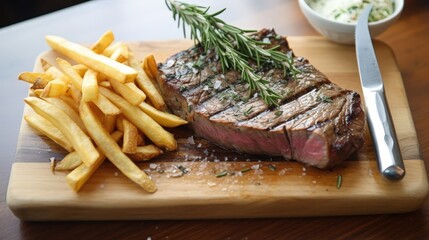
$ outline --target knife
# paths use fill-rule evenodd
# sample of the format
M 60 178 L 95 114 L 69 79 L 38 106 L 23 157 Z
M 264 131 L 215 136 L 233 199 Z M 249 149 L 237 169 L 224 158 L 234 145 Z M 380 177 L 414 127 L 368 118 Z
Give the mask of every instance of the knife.
M 369 128 L 372 135 L 377 157 L 377 161 L 379 170 L 384 177 L 390 180 L 399 180 L 403 178 L 405 174 L 405 170 L 404 163 L 402 158 L 388 105 L 386 100 L 383 82 L 374 50 L 368 25 L 368 18 L 373 4 L 368 4 L 358 18 L 355 33 L 355 44 L 360 77 L 365 103 Z

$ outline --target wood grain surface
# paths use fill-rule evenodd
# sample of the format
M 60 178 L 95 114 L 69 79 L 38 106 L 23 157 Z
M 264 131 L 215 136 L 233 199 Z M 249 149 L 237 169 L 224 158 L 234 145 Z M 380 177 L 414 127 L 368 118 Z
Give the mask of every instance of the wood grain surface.
M 293 161 L 287 162 L 282 159 L 242 155 L 219 147 L 195 136 L 189 128 L 171 129 L 178 142 L 178 149 L 139 165 L 155 180 L 159 190 L 153 194 L 148 194 L 121 174 L 109 163 L 104 164 L 77 195 L 67 186 L 64 173 L 50 171 L 48 160 L 54 156 L 61 158 L 62 153 L 54 143 L 42 136 L 23 121 L 18 144 L 15 163 L 12 169 L 8 192 L 8 204 L 15 215 L 24 220 L 106 220 L 171 219 L 252 218 L 371 214 L 407 212 L 419 209 L 428 192 L 428 185 L 424 163 L 420 158 L 417 139 L 401 77 L 392 52 L 387 45 L 376 41 L 375 48 L 379 58 L 383 60 L 380 65 L 381 74 L 386 78 L 385 87 L 402 154 L 406 164 L 406 177 L 397 183 L 384 179 L 378 172 L 370 134 L 366 132 L 364 146 L 342 165 L 329 171 L 314 169 Z M 334 44 L 320 37 L 288 37 L 289 42 L 298 56 L 306 56 L 313 65 L 342 87 L 361 91 L 354 47 Z M 152 52 L 162 63 L 169 56 L 192 45 L 191 41 L 168 41 L 128 43 L 136 57 L 141 59 Z M 176 165 L 188 169 L 188 173 L 177 179 L 167 172 L 161 174 L 149 168 L 149 163 L 163 165 L 165 169 L 173 169 Z M 40 64 L 41 57 L 52 64 L 59 55 L 51 50 L 40 55 L 35 64 L 35 71 L 42 71 Z M 244 169 L 251 169 L 244 173 L 218 178 L 215 174 L 225 170 L 237 173 Z M 337 188 L 337 176 L 342 176 L 341 187 Z M 275 170 L 268 167 L 275 166 Z
M 5 144 L 0 145 L 1 158 L 0 165 L 0 239 L 150 239 L 216 239 L 429 239 L 429 199 L 425 200 L 422 208 L 410 213 L 328 217 L 305 217 L 254 219 L 186 220 L 114 221 L 33 222 L 21 221 L 15 217 L 6 204 L 6 192 L 11 166 L 13 162 L 13 143 L 9 143 L 12 134 L 18 134 L 13 129 L 6 131 L 13 123 L 7 119 L 20 123 L 20 116 L 5 118 L 10 112 L 6 111 L 0 121 L 5 132 Z M 105 1 L 93 1 L 89 4 L 30 21 L 26 24 L 14 26 L 9 29 L 2 29 L 2 41 L 9 39 L 17 45 L 9 44 L 8 48 L 15 47 L 16 60 L 10 61 L 11 57 L 3 54 L 2 57 L 22 71 L 29 69 L 37 52 L 32 56 L 25 55 L 29 48 L 34 48 L 35 39 L 67 27 L 67 33 L 93 36 L 106 29 L 118 24 L 122 26 L 130 19 L 128 15 L 138 16 L 142 30 L 138 27 L 141 38 L 131 34 L 134 28 L 120 28 L 122 37 L 129 39 L 169 39 L 169 35 L 171 19 L 167 16 L 151 18 L 162 14 L 164 6 L 153 1 L 138 1 L 143 7 L 130 0 L 120 2 L 129 7 L 124 11 L 111 1 Z M 422 157 L 428 168 L 429 144 L 428 112 L 429 100 L 427 92 L 429 88 L 428 74 L 429 64 L 429 49 L 427 45 L 429 38 L 429 0 L 407 0 L 401 18 L 390 28 L 377 38 L 392 48 L 401 74 L 416 129 Z M 227 6 L 227 20 L 237 25 L 255 29 L 270 26 L 275 27 L 279 33 L 298 36 L 311 36 L 318 35 L 305 19 L 299 9 L 297 1 L 274 0 L 260 1 L 245 0 L 227 1 L 208 1 L 216 10 Z M 16 83 L 13 88 L 9 88 L 6 95 L 0 97 L 2 101 L 9 101 L 16 93 L 25 96 L 25 92 L 16 90 L 20 84 Z M 8 73 L 2 81 L 13 82 L 19 71 L 8 71 L 11 65 L 3 65 L 2 73 Z M 73 17 L 77 22 L 86 23 L 94 22 L 89 31 L 82 23 L 77 26 L 66 17 Z M 17 40 L 26 36 L 25 40 L 28 47 L 16 52 L 21 42 Z M 16 98 L 16 102 L 8 102 L 11 108 L 20 108 L 23 103 Z M 88 8 L 104 14 L 95 17 L 87 13 Z M 156 28 L 149 25 L 156 20 Z M 92 33 L 98 28 L 98 33 Z

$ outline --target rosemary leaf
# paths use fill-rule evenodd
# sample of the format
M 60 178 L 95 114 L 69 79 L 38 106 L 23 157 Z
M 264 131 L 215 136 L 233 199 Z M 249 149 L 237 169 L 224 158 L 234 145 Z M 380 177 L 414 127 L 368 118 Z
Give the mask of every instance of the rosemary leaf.
M 227 170 L 223 170 L 225 171 L 220 172 L 215 175 L 217 178 L 223 177 L 228 175 L 228 171 Z
M 342 184 L 342 176 L 343 175 L 339 174 L 337 176 L 337 189 L 340 189 Z
M 205 7 L 172 0 L 165 0 L 167 7 L 173 14 L 173 19 L 177 20 L 179 24 L 182 20 L 184 35 L 186 37 L 185 23 L 190 28 L 191 38 L 197 43 L 201 44 L 206 52 L 209 50 L 215 50 L 219 58 L 223 71 L 232 69 L 241 72 L 241 78 L 249 84 L 250 90 L 258 92 L 260 97 L 269 105 L 278 105 L 281 95 L 268 86 L 269 81 L 265 79 L 250 66 L 249 60 L 256 62 L 258 68 L 265 63 L 273 63 L 274 67 L 283 69 L 285 74 L 295 78 L 296 74 L 300 72 L 293 64 L 294 61 L 291 53 L 286 54 L 278 50 L 278 47 L 266 49 L 261 47 L 268 44 L 263 42 L 255 40 L 249 33 L 255 33 L 255 30 L 244 30 L 226 23 L 217 17 L 226 10 L 224 9 L 212 14 L 208 13 L 209 7 Z

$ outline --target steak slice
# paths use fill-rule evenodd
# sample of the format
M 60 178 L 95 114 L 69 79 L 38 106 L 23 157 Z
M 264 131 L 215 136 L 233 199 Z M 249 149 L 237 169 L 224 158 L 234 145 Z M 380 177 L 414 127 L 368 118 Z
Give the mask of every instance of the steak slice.
M 236 71 L 223 72 L 215 52 L 204 52 L 201 47 L 196 46 L 173 55 L 164 64 L 160 64 L 159 84 L 169 108 L 176 114 L 189 121 L 196 134 L 226 148 L 249 154 L 261 154 L 273 156 L 282 156 L 286 159 L 298 161 L 319 168 L 331 168 L 346 159 L 362 146 L 364 137 L 365 115 L 362 109 L 359 93 L 343 89 L 331 82 L 304 58 L 294 56 L 294 64 L 302 72 L 294 79 L 284 75 L 283 70 L 273 68 L 268 64 L 256 70 L 270 81 L 269 86 L 281 95 L 280 106 L 268 107 L 258 95 L 251 92 L 247 83 L 240 79 L 240 73 Z M 283 53 L 292 52 L 286 39 L 277 35 L 273 30 L 263 29 L 253 36 L 258 40 L 272 43 L 266 47 L 278 45 Z

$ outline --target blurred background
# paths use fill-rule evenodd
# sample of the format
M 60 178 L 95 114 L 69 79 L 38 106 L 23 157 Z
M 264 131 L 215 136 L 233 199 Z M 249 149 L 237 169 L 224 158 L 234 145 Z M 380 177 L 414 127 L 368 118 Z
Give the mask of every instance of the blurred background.
M 0 2 L 0 27 L 3 27 L 48 13 L 71 6 L 84 2 L 87 2 L 88 0 L 50 0 L 7 0 Z

